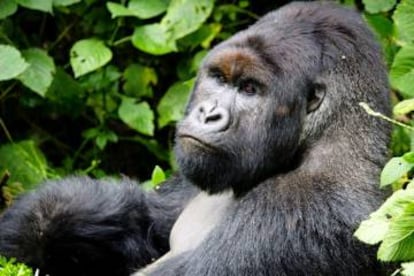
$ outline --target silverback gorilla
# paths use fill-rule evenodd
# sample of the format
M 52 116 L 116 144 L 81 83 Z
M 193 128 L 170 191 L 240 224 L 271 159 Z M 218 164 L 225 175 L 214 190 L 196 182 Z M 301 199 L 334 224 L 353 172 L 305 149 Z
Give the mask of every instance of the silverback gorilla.
M 177 126 L 175 152 L 180 169 L 177 175 L 152 192 L 143 192 L 132 180 L 94 180 L 84 177 L 74 177 L 47 183 L 38 190 L 21 198 L 3 214 L 0 223 L 0 254 L 12 256 L 50 275 L 190 275 L 379 275 L 381 268 L 375 257 L 375 248 L 367 247 L 353 238 L 353 232 L 361 221 L 383 201 L 383 195 L 377 188 L 378 175 L 386 159 L 391 126 L 378 119 L 367 115 L 358 103 L 365 102 L 378 111 L 386 114 L 390 112 L 387 77 L 379 49 L 366 25 L 357 13 L 329 3 L 303 3 L 295 2 L 265 16 L 253 25 L 213 48 L 203 62 L 183 119 Z

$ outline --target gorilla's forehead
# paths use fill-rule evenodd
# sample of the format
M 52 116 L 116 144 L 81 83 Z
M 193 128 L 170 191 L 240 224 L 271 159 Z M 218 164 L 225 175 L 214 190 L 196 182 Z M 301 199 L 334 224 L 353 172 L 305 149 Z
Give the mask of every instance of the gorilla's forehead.
M 222 48 L 216 51 L 206 60 L 205 66 L 209 69 L 218 69 L 222 73 L 227 82 L 232 82 L 242 77 L 246 77 L 253 76 L 260 81 L 260 77 L 264 83 L 267 78 L 271 77 L 270 68 L 266 62 L 265 63 L 255 50 L 249 47 L 235 46 Z

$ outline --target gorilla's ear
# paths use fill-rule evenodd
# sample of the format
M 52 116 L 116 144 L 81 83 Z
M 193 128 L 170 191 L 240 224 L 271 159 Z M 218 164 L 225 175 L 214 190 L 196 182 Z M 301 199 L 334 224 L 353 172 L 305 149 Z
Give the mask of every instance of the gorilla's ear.
M 311 89 L 309 89 L 307 99 L 307 113 L 310 113 L 318 109 L 324 98 L 326 93 L 326 85 L 320 82 L 316 82 L 312 84 Z

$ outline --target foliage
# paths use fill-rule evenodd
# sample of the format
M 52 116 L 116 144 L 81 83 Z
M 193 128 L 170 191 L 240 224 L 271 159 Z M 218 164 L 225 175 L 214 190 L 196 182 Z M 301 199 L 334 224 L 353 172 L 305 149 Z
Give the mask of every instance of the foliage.
M 403 262 L 400 269 L 393 274 L 414 275 L 414 182 L 413 178 L 414 158 L 414 132 L 412 114 L 414 108 L 414 0 L 403 0 L 398 2 L 394 0 L 382 0 L 378 1 L 364 0 L 366 12 L 365 16 L 367 20 L 376 31 L 386 54 L 390 69 L 390 82 L 392 87 L 395 104 L 393 111 L 394 119 L 384 118 L 395 123 L 395 128 L 392 147 L 395 156 L 386 165 L 381 174 L 380 187 L 393 187 L 394 192 L 378 210 L 371 214 L 367 220 L 363 221 L 355 233 L 356 237 L 369 244 L 375 245 L 380 243 L 377 255 L 379 260 L 387 262 Z M 383 117 L 384 115 L 372 113 L 368 110 L 371 115 Z
M 32 276 L 34 271 L 23 264 L 19 263 L 18 263 L 13 259 L 8 260 L 0 255 L 0 276 Z
M 18 0 L 1 0 L 0 6 L 0 204 L 10 205 L 14 196 L 23 191 L 33 188 L 44 179 L 60 177 L 74 173 L 80 174 L 87 173 L 97 177 L 122 173 L 144 179 L 151 175 L 151 171 L 155 166 L 148 188 L 154 187 L 169 174 L 174 164 L 170 155 L 174 123 L 181 118 L 198 66 L 212 44 L 219 42 L 256 19 L 256 15 L 247 9 L 250 1 L 178 0 L 133 0 L 111 1 L 85 0 L 48 0 L 40 1 Z M 167 169 L 163 171 L 157 164 Z

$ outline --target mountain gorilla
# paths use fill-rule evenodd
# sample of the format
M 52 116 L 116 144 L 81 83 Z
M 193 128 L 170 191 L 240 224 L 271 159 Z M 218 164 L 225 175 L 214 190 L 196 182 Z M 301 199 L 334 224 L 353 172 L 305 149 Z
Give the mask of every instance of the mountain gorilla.
M 386 71 L 381 60 L 380 51 L 370 31 L 357 13 L 326 3 L 293 3 L 265 16 L 246 30 L 240 32 L 212 49 L 203 62 L 183 120 L 177 126 L 175 152 L 180 169 L 178 174 L 156 191 L 144 192 L 130 180 L 124 178 L 118 186 L 113 181 L 74 177 L 48 183 L 37 191 L 21 198 L 3 216 L 0 223 L 0 253 L 11 256 L 51 275 L 127 275 L 138 269 L 137 275 L 377 275 L 381 271 L 375 257 L 375 249 L 367 247 L 352 237 L 360 221 L 381 204 L 383 196 L 377 187 L 379 173 L 386 160 L 390 129 L 386 123 L 365 113 L 358 103 L 365 102 L 378 111 L 388 115 L 390 110 Z

